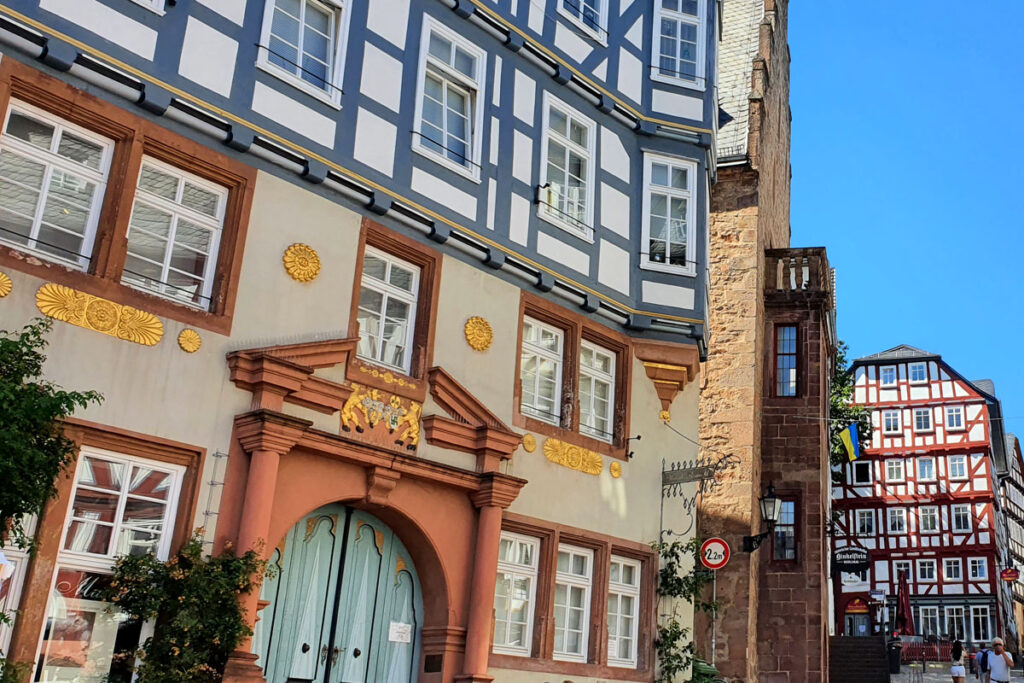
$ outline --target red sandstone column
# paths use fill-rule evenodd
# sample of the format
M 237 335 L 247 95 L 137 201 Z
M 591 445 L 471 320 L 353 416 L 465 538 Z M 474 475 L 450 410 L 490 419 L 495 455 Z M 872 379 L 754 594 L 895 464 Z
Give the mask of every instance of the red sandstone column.
M 491 630 L 502 516 L 502 510 L 512 502 L 524 482 L 493 473 L 485 475 L 480 489 L 472 497 L 473 503 L 480 509 L 477 529 L 473 575 L 471 587 L 463 672 L 455 680 L 466 683 L 489 683 L 495 679 L 487 673 L 489 656 L 491 648 Z
M 242 553 L 254 548 L 264 556 L 268 553 L 268 536 L 276 488 L 280 458 L 291 450 L 311 424 L 307 421 L 266 410 L 259 410 L 237 416 L 235 420 L 235 436 L 244 450 L 250 455 L 249 468 L 236 543 L 237 552 Z M 260 683 L 264 681 L 261 669 L 256 663 L 257 656 L 251 652 L 251 637 L 246 637 L 229 657 L 222 680 L 226 683 Z M 255 589 L 239 597 L 247 625 L 251 628 L 256 624 L 259 593 L 258 584 Z

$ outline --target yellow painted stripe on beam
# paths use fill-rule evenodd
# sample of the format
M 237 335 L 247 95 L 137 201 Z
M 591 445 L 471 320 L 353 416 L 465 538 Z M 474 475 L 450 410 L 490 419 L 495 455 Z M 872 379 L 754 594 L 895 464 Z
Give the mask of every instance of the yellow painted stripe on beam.
M 571 285 L 629 313 L 694 324 L 704 324 L 703 320 L 668 314 L 648 312 L 634 308 L 615 300 L 542 265 L 525 256 L 447 218 L 424 206 L 335 163 L 324 157 L 302 146 L 207 102 L 189 93 L 164 82 L 89 45 L 51 28 L 4 5 L 0 5 L 0 12 L 39 31 L 64 41 L 95 57 L 105 61 L 142 80 L 162 87 L 181 99 L 215 113 L 228 120 L 248 127 L 257 133 L 300 154 L 319 161 L 338 173 L 383 193 L 414 209 L 475 239 Z

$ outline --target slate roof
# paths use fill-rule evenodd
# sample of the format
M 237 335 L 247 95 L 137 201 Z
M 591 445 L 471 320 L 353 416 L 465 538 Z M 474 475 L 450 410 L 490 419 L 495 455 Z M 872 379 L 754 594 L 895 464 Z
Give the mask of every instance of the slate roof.
M 723 0 L 722 15 L 722 36 L 719 46 L 718 73 L 718 86 L 719 106 L 732 120 L 722 125 L 719 130 L 717 144 L 719 158 L 744 157 L 748 150 L 749 97 L 751 92 L 751 77 L 753 65 L 759 47 L 759 26 L 764 14 L 764 0 Z
M 900 345 L 885 351 L 856 359 L 855 363 L 867 363 L 879 361 L 896 360 L 931 359 L 940 359 L 939 354 L 932 353 L 918 348 L 907 345 Z
M 974 380 L 970 382 L 976 389 L 990 396 L 995 397 L 994 381 L 988 379 L 982 379 L 978 380 Z

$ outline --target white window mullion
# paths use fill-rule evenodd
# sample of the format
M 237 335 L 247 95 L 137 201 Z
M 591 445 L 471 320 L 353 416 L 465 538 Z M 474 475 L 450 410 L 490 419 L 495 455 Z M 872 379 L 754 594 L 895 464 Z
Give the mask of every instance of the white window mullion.
M 612 555 L 609 578 L 608 618 L 609 638 L 608 665 L 614 667 L 635 668 L 637 664 L 638 629 L 640 597 L 641 562 Z
M 494 652 L 528 657 L 531 653 L 539 556 L 539 539 L 509 532 L 501 532 L 497 576 L 498 585 L 495 592 L 495 622 L 493 646 Z M 525 594 L 516 594 L 516 586 L 526 586 Z M 514 619 L 514 611 L 524 620 Z
M 558 549 L 556 568 L 554 606 L 555 640 L 553 654 L 553 659 L 586 662 L 588 655 L 588 641 L 590 626 L 590 605 L 592 588 L 594 552 L 590 550 L 561 544 Z
M 596 126 L 594 122 L 555 98 L 549 93 L 545 93 L 540 168 L 541 185 L 538 194 L 538 215 L 552 224 L 588 241 L 593 239 L 594 170 L 596 161 Z M 571 172 L 574 154 L 580 165 L 579 187 L 570 188 L 570 179 L 577 176 Z M 552 124 L 553 119 L 565 119 L 565 133 L 556 130 Z M 562 151 L 552 160 L 552 145 L 557 145 Z M 573 140 L 574 130 L 586 145 Z

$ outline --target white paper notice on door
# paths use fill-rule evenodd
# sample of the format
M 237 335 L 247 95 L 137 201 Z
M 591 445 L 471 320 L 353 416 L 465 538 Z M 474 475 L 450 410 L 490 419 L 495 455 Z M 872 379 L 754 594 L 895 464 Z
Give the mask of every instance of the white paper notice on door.
M 390 642 L 403 643 L 410 643 L 412 640 L 412 624 L 391 621 L 389 627 L 389 634 L 388 638 Z

